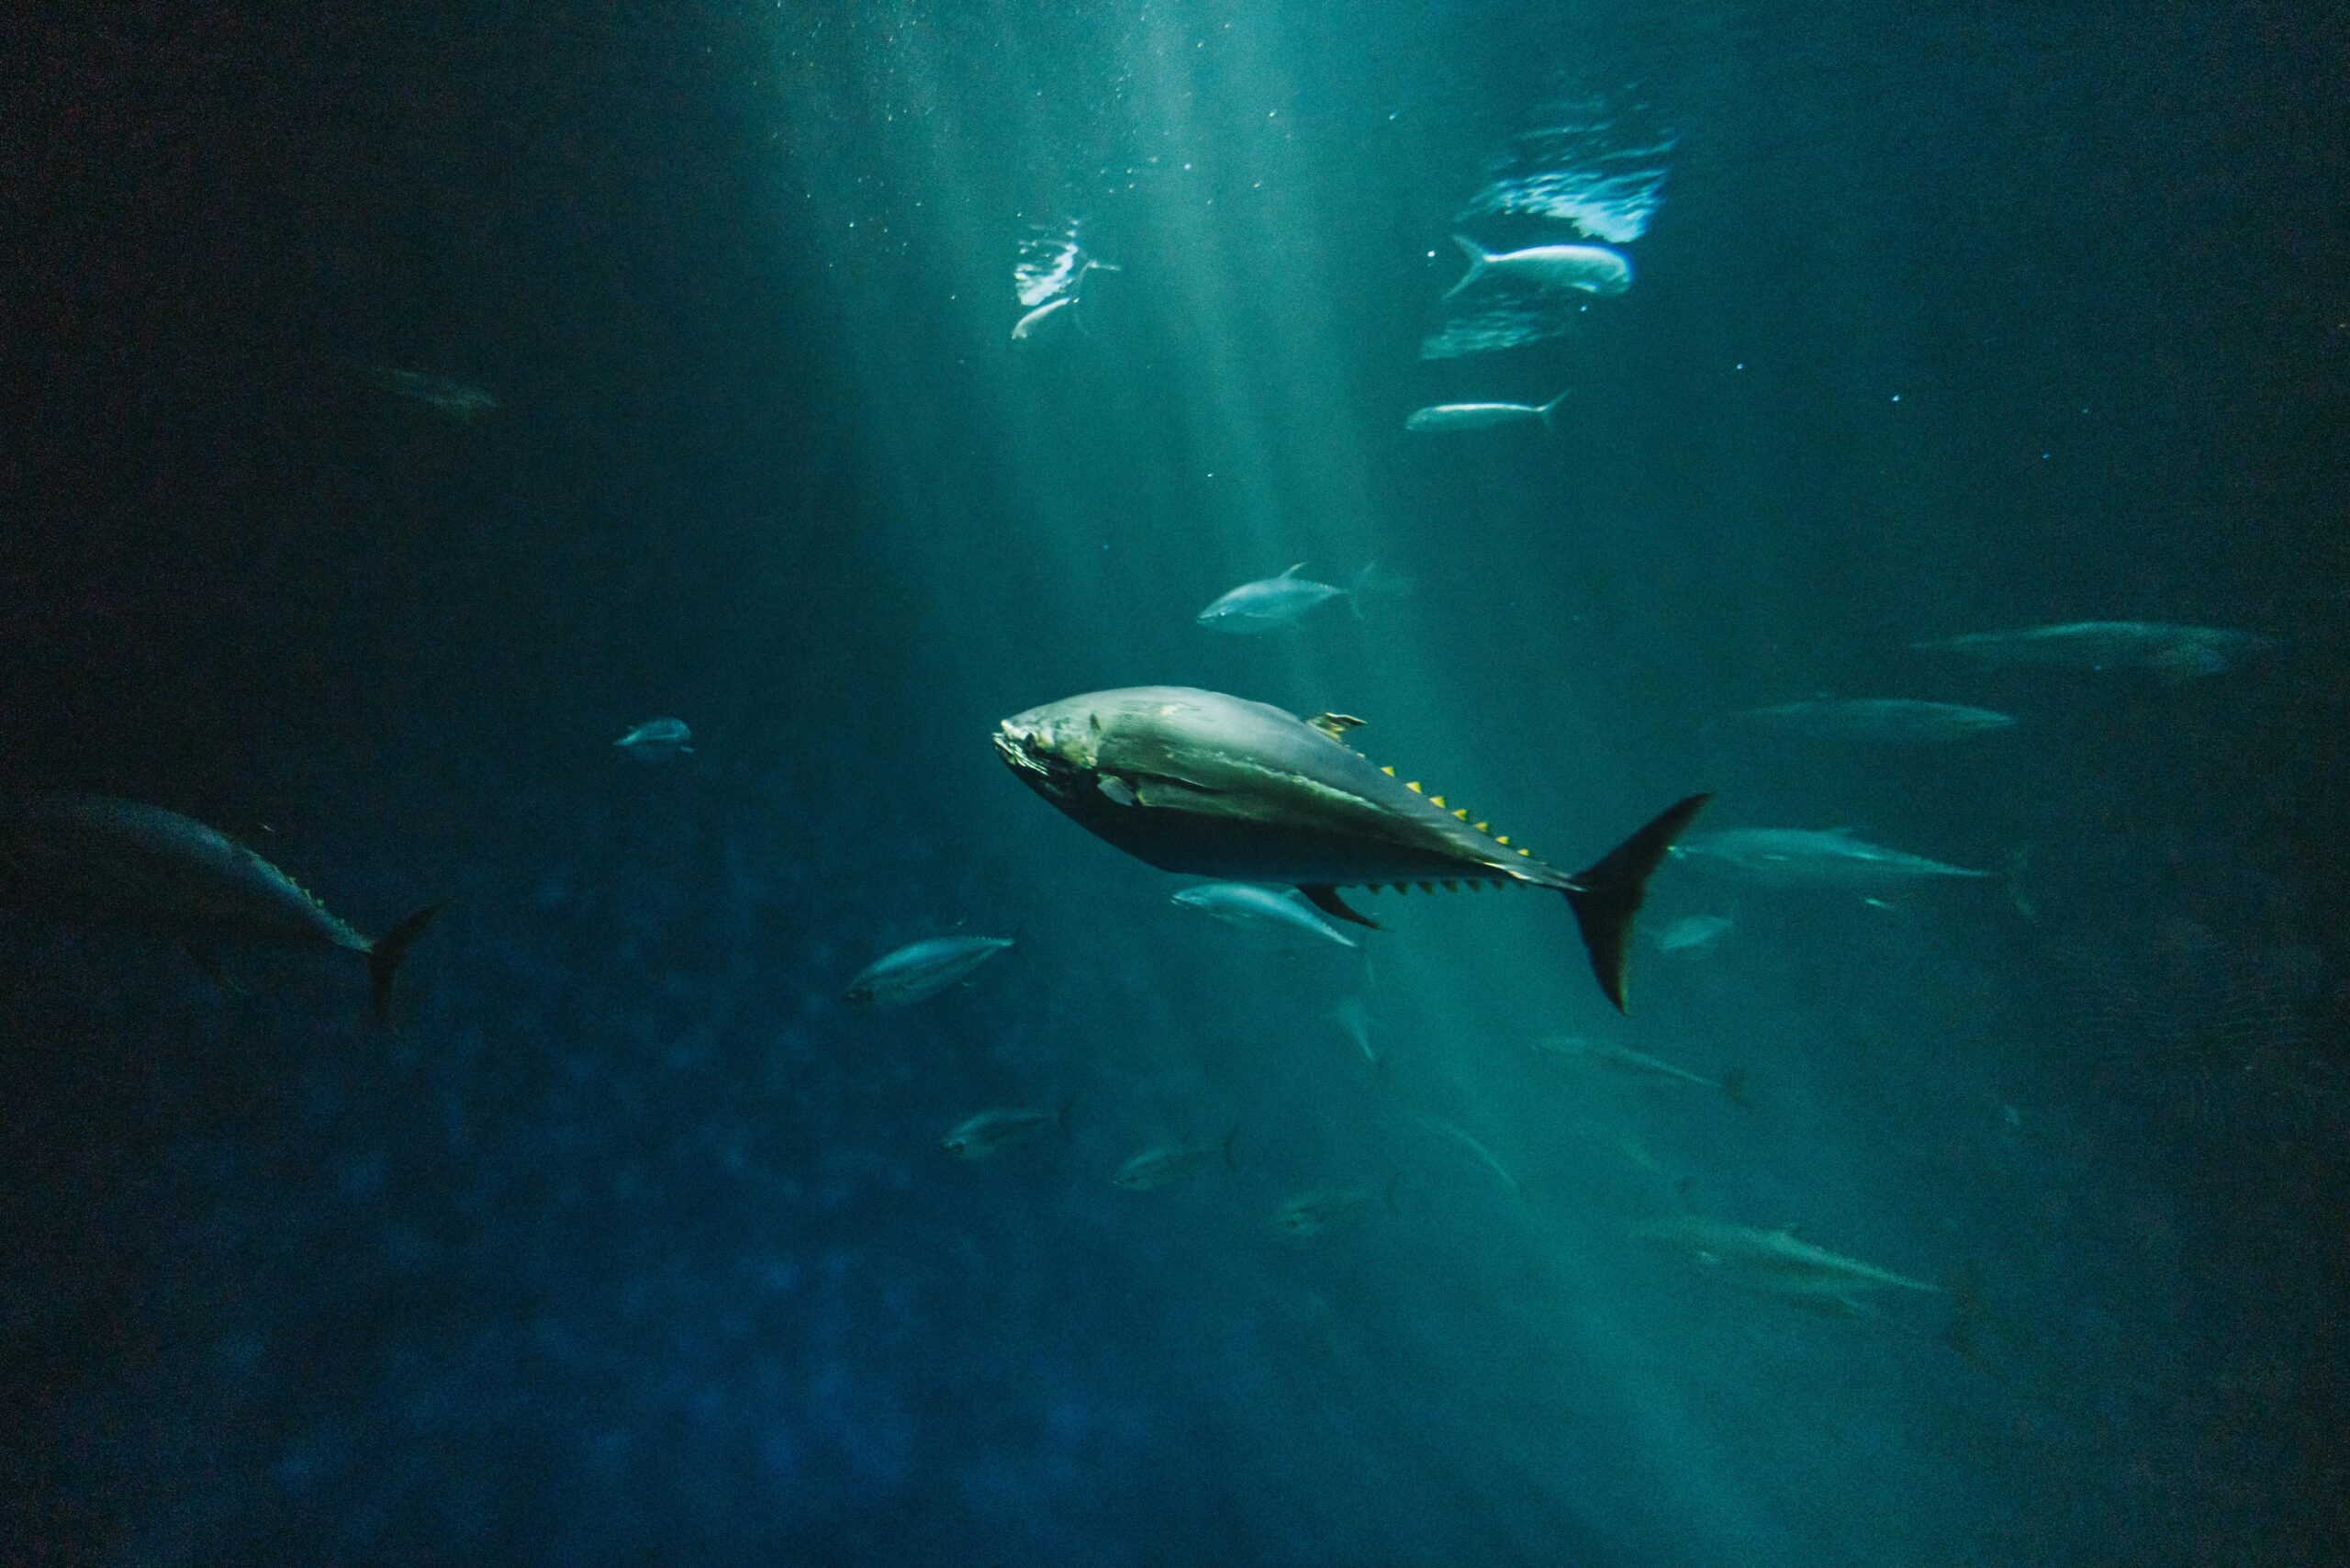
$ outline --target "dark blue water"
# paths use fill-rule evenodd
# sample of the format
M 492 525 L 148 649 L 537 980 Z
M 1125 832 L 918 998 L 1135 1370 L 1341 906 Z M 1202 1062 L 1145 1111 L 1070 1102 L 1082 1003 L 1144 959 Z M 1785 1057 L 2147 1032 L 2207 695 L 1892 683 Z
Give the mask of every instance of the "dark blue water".
M 1113 4 L 724 7 L 123 9 L 0 24 L 6 519 L 0 526 L 0 768 L 10 790 L 83 789 L 168 805 L 252 844 L 370 934 L 434 898 L 454 901 L 408 966 L 397 1035 L 369 1022 L 355 960 L 230 946 L 228 996 L 166 944 L 14 914 L 0 930 L 0 1561 L 17 1562 L 2156 1564 L 2341 1562 L 2346 1189 L 2343 796 L 2350 270 L 2340 17 L 2305 7 Z M 1636 951 L 1628 1021 L 1598 995 L 1557 900 L 1523 893 L 1351 897 L 1383 923 L 1359 951 L 1270 949 L 1168 902 L 1183 881 L 1115 853 L 1018 786 L 988 744 L 998 718 L 1074 692 L 1156 682 L 1363 716 L 1360 748 L 1572 869 L 1683 793 L 1717 790 L 1704 826 L 1836 828 L 1988 875 L 1852 893 L 1658 875 L 1643 929 L 1727 915 L 1713 945 Z M 1460 268 L 1454 221 L 1494 178 L 1613 151 L 1663 176 L 1620 295 L 1539 300 L 1517 345 L 1424 359 Z M 2271 642 L 2218 672 L 1988 667 L 1915 642 L 2087 619 L 2243 628 Z M 1928 698 L 2013 714 L 2010 731 L 1917 750 L 1772 734 L 1736 714 L 1817 695 Z M 1922 1284 L 1809 1300 L 1642 1236 L 1695 1215 L 1800 1237 Z M 1337 585 L 1368 563 L 1411 584 L 1247 638 L 1194 625 L 1201 606 L 1293 563 Z M 941 996 L 867 1014 L 841 993 L 882 952 L 958 929 L 1019 943 Z M 1021 244 L 1070 226 L 1096 260 L 1072 310 L 1013 342 Z M 1752 1106 L 1536 1051 L 1564 1035 L 1745 1079 Z M 936 1146 L 972 1112 L 1076 1100 L 1067 1129 L 964 1163 Z M 1406 435 L 1415 408 L 1565 391 L 1553 428 Z M 1147 1193 L 1110 1182 L 1137 1150 L 1237 1130 L 1234 1159 Z M 1270 1223 L 1297 1193 L 1393 1184 L 1396 1211 L 1305 1238 Z M 498 406 L 464 420 L 398 393 L 393 367 L 478 385 Z M 692 724 L 693 752 L 643 767 L 610 742 L 662 713 Z M 1572 237 L 1554 218 L 1463 219 L 1495 248 Z

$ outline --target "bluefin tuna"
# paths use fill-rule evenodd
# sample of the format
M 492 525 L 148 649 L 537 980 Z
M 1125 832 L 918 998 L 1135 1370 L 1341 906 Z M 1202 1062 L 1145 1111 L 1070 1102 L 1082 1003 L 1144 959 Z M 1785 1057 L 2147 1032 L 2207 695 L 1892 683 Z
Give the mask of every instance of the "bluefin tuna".
M 845 999 L 854 1005 L 879 1009 L 895 1008 L 923 999 L 957 982 L 979 966 L 1014 945 L 1013 938 L 962 936 L 946 936 L 921 940 L 894 950 L 871 963 L 853 979 L 845 990 Z
M 1872 889 L 1931 878 L 1981 879 L 1992 873 L 1956 866 L 1860 840 L 1849 827 L 1823 830 L 1754 828 L 1726 830 L 1673 846 L 1671 852 L 1698 868 L 1730 879 L 1765 886 Z
M 690 754 L 693 750 L 690 728 L 681 720 L 665 717 L 655 719 L 635 726 L 612 744 L 638 761 L 660 762 L 680 754 Z
M 1398 1179 L 1391 1179 L 1378 1195 L 1355 1189 L 1326 1188 L 1312 1190 L 1294 1196 L 1275 1212 L 1271 1222 L 1274 1227 L 1292 1236 L 1314 1236 L 1355 1224 L 1378 1206 L 1399 1217 L 1401 1213 L 1395 1198 Z
M 983 1159 L 1012 1146 L 1026 1141 L 1049 1127 L 1057 1127 L 1066 1136 L 1078 1096 L 1071 1096 L 1054 1111 L 1023 1107 L 998 1107 L 976 1114 L 948 1132 L 940 1139 L 940 1148 L 948 1154 L 967 1161 Z
M 1618 296 L 1628 291 L 1633 279 L 1629 261 L 1621 252 L 1604 246 L 1582 244 L 1549 244 L 1504 252 L 1490 252 L 1470 238 L 1457 234 L 1452 238 L 1468 261 L 1468 270 L 1443 297 L 1449 300 L 1483 279 L 1539 290 L 1577 291 L 1601 296 Z
M 1741 716 L 1749 722 L 1774 730 L 1815 739 L 1871 741 L 1890 744 L 1928 744 L 1990 734 L 2013 727 L 2017 722 L 2011 715 L 1977 707 L 1904 699 L 1818 699 L 1750 710 Z
M 1014 775 L 1080 825 L 1146 863 L 1174 872 L 1296 887 L 1318 910 L 1337 920 L 1377 925 L 1339 899 L 1339 888 L 1531 886 L 1561 893 L 1573 911 L 1595 977 L 1610 1002 L 1622 1008 L 1629 935 L 1648 881 L 1671 844 L 1710 797 L 1701 794 L 1680 800 L 1581 873 L 1561 872 L 1443 799 L 1374 765 L 1338 738 L 1360 722 L 1327 713 L 1311 723 L 1267 704 L 1194 688 L 1145 687 L 1083 694 L 1002 720 L 992 741 Z
M 1248 883 L 1217 882 L 1181 890 L 1172 896 L 1172 902 L 1196 910 L 1218 921 L 1262 938 L 1284 942 L 1303 937 L 1356 949 L 1360 942 L 1310 904 L 1293 888 L 1272 889 Z
M 0 901 L 29 913 L 84 924 L 151 933 L 182 945 L 215 982 L 229 988 L 213 950 L 222 941 L 346 951 L 364 957 L 369 969 L 371 1003 L 377 1017 L 389 1024 L 394 978 L 416 941 L 444 906 L 438 902 L 419 910 L 381 936 L 371 940 L 328 910 L 317 897 L 260 854 L 197 821 L 153 805 L 96 796 L 65 795 L 22 801 L 0 815 Z
M 1647 1227 L 1637 1234 L 1641 1240 L 1683 1254 L 1741 1288 L 1803 1302 L 1823 1303 L 1855 1311 L 1862 1294 L 1886 1290 L 1940 1293 L 1945 1289 L 1832 1251 L 1799 1237 L 1793 1228 L 1763 1229 L 1700 1215 L 1689 1215 Z
M 1418 433 L 1446 433 L 1476 431 L 1532 420 L 1539 420 L 1546 430 L 1552 428 L 1552 414 L 1568 395 L 1564 391 L 1546 403 L 1535 405 L 1504 402 L 1481 402 L 1435 405 L 1419 409 L 1408 416 L 1404 425 L 1407 431 Z
M 2272 639 L 2241 630 L 2149 622 L 2091 622 L 2049 625 L 2011 631 L 1968 634 L 1915 644 L 1917 650 L 1955 653 L 1988 664 L 2093 670 L 2147 669 L 2184 678 L 2218 673 L 2231 668 L 2241 655 L 2273 646 Z
M 1246 583 L 1225 593 L 1200 612 L 1195 623 L 1214 631 L 1244 634 L 1266 632 L 1292 623 L 1333 599 L 1345 599 L 1360 617 L 1361 595 L 1367 592 L 1400 593 L 1408 590 L 1406 582 L 1380 574 L 1374 566 L 1366 565 L 1348 586 L 1343 588 L 1299 577 L 1304 563 L 1298 563 L 1276 577 Z
M 1115 1185 L 1128 1191 L 1156 1191 L 1194 1172 L 1220 1155 L 1226 1170 L 1237 1170 L 1234 1149 L 1238 1129 L 1237 1126 L 1217 1142 L 1172 1142 L 1144 1150 L 1126 1161 L 1113 1179 Z

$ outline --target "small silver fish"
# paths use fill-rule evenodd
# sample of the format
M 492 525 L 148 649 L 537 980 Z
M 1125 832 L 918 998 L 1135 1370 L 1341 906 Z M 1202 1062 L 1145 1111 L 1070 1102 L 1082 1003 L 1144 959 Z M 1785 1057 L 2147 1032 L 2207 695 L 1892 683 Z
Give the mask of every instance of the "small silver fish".
M 2011 715 L 1977 707 L 1901 699 L 1819 699 L 1751 710 L 1740 716 L 1747 722 L 1785 733 L 1818 739 L 1874 741 L 1894 744 L 1925 744 L 1986 734 L 2013 727 L 2017 722 Z
M 1673 846 L 1669 853 L 1698 868 L 1740 880 L 1772 887 L 1874 888 L 1928 878 L 1987 878 L 1990 872 L 1966 868 L 1862 841 L 1847 828 L 1822 830 L 1744 828 L 1697 836 Z
M 1435 1117 L 1422 1117 L 1422 1126 L 1456 1145 L 1501 1179 L 1522 1202 L 1528 1197 L 1523 1183 L 1509 1170 L 1472 1134 L 1451 1123 Z
M 1704 1076 L 1620 1043 L 1584 1036 L 1550 1036 L 1535 1041 L 1535 1049 L 1637 1080 L 1685 1084 L 1718 1090 L 1743 1108 L 1752 1109 L 1743 1072 L 1732 1070 L 1718 1080 Z
M 1113 1179 L 1115 1185 L 1127 1191 L 1151 1191 L 1160 1189 L 1197 1170 L 1220 1154 L 1227 1170 L 1237 1170 L 1233 1149 L 1238 1130 L 1237 1126 L 1217 1142 L 1174 1142 L 1146 1149 L 1128 1159 Z
M 1374 1071 L 1385 1075 L 1392 1053 L 1379 1051 L 1374 1047 L 1367 1003 L 1361 996 L 1345 998 L 1333 1008 L 1331 1016 Z
M 1025 1107 L 993 1108 L 976 1114 L 948 1132 L 939 1140 L 942 1150 L 958 1159 L 975 1161 L 1032 1138 L 1048 1127 L 1057 1127 L 1067 1136 L 1070 1115 L 1079 1099 L 1073 1094 L 1056 1112 Z
M 461 422 L 468 422 L 499 407 L 498 399 L 483 387 L 457 380 L 431 376 L 418 372 L 385 366 L 373 369 L 375 377 L 396 395 L 430 407 Z
M 691 732 L 684 721 L 666 717 L 655 719 L 635 726 L 612 744 L 640 762 L 660 762 L 677 755 L 692 753 Z
M 986 961 L 1015 945 L 1013 938 L 947 936 L 921 940 L 894 950 L 873 962 L 852 980 L 845 993 L 849 1003 L 878 1010 L 898 1007 L 923 999 L 956 983 Z
M 1330 943 L 1351 949 L 1359 947 L 1360 942 L 1315 909 L 1292 889 L 1272 889 L 1243 882 L 1214 882 L 1184 889 L 1172 895 L 1171 902 L 1196 910 L 1228 925 L 1273 942 L 1287 943 L 1301 937 Z
M 1699 914 L 1683 917 L 1665 925 L 1659 935 L 1657 945 L 1661 951 L 1671 952 L 1707 946 L 1718 941 L 1733 928 L 1733 921 L 1728 916 Z
M 1578 291 L 1601 296 L 1618 296 L 1628 291 L 1633 279 L 1629 261 L 1620 252 L 1604 246 L 1577 244 L 1541 245 L 1506 252 L 1489 252 L 1472 239 L 1456 234 L 1453 241 L 1468 260 L 1468 270 L 1444 297 L 1449 301 L 1481 280 L 1494 280 L 1536 289 Z
M 1397 1179 L 1392 1177 L 1381 1193 L 1375 1195 L 1360 1190 L 1329 1188 L 1311 1190 L 1292 1198 L 1274 1214 L 1271 1222 L 1274 1227 L 1292 1236 L 1315 1236 L 1358 1222 L 1376 1207 L 1384 1206 L 1391 1215 L 1401 1215 L 1395 1199 Z
M 2244 631 L 2153 622 L 2091 622 L 2049 625 L 2012 631 L 1969 634 L 1914 644 L 1918 650 L 1958 653 L 1986 664 L 2083 669 L 2096 671 L 2132 668 L 2154 670 L 2183 678 L 2213 674 L 2231 668 L 2239 655 L 2273 647 L 2273 639 Z
M 1381 576 L 1373 566 L 1366 566 L 1345 588 L 1299 577 L 1304 563 L 1297 563 L 1275 577 L 1248 582 L 1225 592 L 1199 613 L 1195 623 L 1210 629 L 1231 633 L 1258 633 L 1291 624 L 1333 599 L 1345 599 L 1360 617 L 1360 597 L 1365 591 L 1400 593 L 1409 588 L 1404 580 Z
M 0 901 L 28 913 L 83 924 L 152 932 L 182 945 L 214 982 L 233 991 L 210 949 L 222 940 L 358 953 L 367 960 L 373 1011 L 388 1025 L 394 979 L 411 947 L 444 905 L 437 902 L 414 913 L 379 938 L 368 939 L 334 914 L 293 878 L 255 852 L 199 822 L 153 805 L 96 796 L 48 796 L 19 802 L 0 814 Z
M 1537 419 L 1548 430 L 1552 428 L 1551 415 L 1568 394 L 1563 391 L 1550 401 L 1538 405 L 1500 402 L 1443 404 L 1421 408 L 1408 416 L 1404 423 L 1405 431 L 1419 433 L 1445 433 L 1475 431 Z
M 1065 310 L 1073 310 L 1079 301 L 1074 295 L 1068 295 L 1048 301 L 1027 311 L 1016 321 L 1011 331 L 1011 337 L 1016 341 L 1031 339 L 1041 327 Z
M 1638 1238 L 1682 1253 L 1742 1288 L 1801 1302 L 1808 1299 L 1856 1308 L 1862 1293 L 1890 1289 L 1941 1294 L 1944 1288 L 1846 1257 L 1806 1240 L 1789 1227 L 1769 1230 L 1692 1215 L 1638 1231 Z

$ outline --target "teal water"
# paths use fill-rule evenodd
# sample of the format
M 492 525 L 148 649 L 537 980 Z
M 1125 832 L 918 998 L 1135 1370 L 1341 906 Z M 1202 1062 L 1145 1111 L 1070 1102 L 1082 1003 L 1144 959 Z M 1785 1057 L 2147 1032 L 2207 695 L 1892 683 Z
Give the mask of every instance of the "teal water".
M 0 1225 L 6 1562 L 1965 1564 L 2327 1563 L 2342 1560 L 2344 440 L 2346 275 L 2338 25 L 2287 8 L 1122 4 L 129 15 L 21 24 L 1 130 L 16 218 L 11 523 L 0 543 L 0 765 L 12 790 L 84 789 L 170 805 L 252 844 L 370 934 L 434 898 L 453 901 L 409 965 L 397 1035 L 368 1023 L 356 963 L 228 946 L 229 996 L 163 943 L 13 912 L 0 933 Z M 1281 948 L 1170 902 L 1190 881 L 1118 854 L 1019 786 L 989 743 L 999 719 L 1080 691 L 1161 683 L 1362 718 L 1348 744 L 1570 870 L 1684 794 L 1716 792 L 1697 830 L 1828 829 L 1980 875 L 1793 887 L 1675 857 L 1654 879 L 1621 1017 L 1593 985 L 1567 910 L 1535 891 L 1346 894 L 1384 929 Z M 2153 669 L 1992 663 L 1917 643 L 2089 620 L 2223 627 L 2264 641 Z M 1931 744 L 1796 734 L 1742 715 L 1826 696 L 1966 704 L 2017 722 Z M 1459 232 L 1492 249 L 1604 245 L 1629 269 L 1620 292 L 1460 282 Z M 1015 939 L 940 992 L 877 1012 L 844 993 L 884 953 L 948 935 Z M 1219 595 L 1289 568 L 1360 592 L 1247 636 L 1196 623 Z M 1550 420 L 1407 433 L 1416 409 L 1564 394 Z M 984 1159 L 939 1147 L 977 1112 L 1044 1114 Z M 1113 1182 L 1132 1156 L 1173 1143 L 1200 1157 L 1152 1191 Z M 632 758 L 612 742 L 656 716 L 686 721 L 692 750 Z M 1900 1278 L 1830 1287 L 1796 1245 Z M 1310 1193 L 1336 1216 L 1314 1235 L 1276 1217 Z

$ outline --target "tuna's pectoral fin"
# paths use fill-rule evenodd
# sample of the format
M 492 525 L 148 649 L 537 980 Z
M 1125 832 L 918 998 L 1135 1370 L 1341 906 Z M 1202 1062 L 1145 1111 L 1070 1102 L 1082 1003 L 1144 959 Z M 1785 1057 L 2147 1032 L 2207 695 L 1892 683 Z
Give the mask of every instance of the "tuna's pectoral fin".
M 1699 793 L 1675 803 L 1576 877 L 1565 894 L 1573 911 L 1596 979 L 1606 995 L 1621 1011 L 1625 1010 L 1625 971 L 1633 921 L 1644 899 L 1646 884 L 1672 843 L 1712 796 Z
M 229 975 L 216 954 L 204 946 L 192 942 L 185 945 L 185 949 L 207 980 L 226 994 L 243 999 L 251 993 Z
M 1382 929 L 1376 922 L 1351 909 L 1340 900 L 1335 888 L 1327 885 L 1300 887 L 1298 890 L 1316 908 L 1331 917 L 1372 929 Z
M 390 1012 L 394 980 L 409 949 L 446 905 L 445 900 L 419 910 L 372 944 L 366 954 L 370 975 L 371 1005 L 377 1018 L 388 1026 L 392 1023 Z

